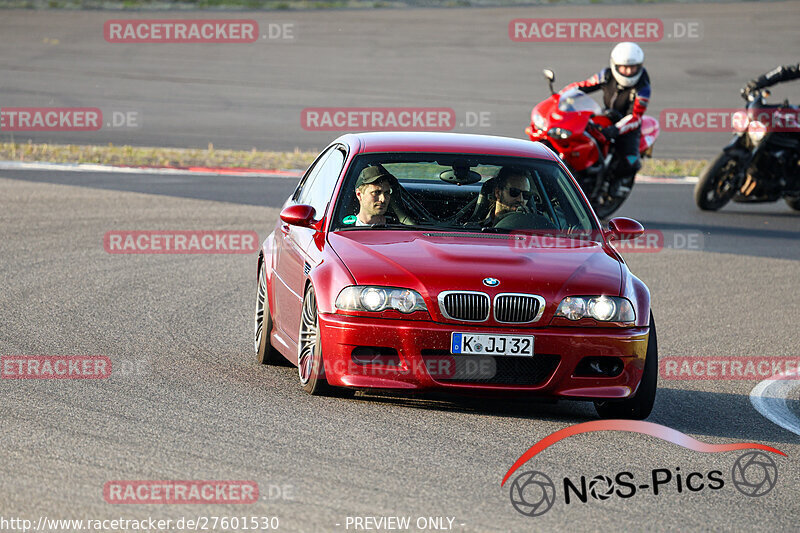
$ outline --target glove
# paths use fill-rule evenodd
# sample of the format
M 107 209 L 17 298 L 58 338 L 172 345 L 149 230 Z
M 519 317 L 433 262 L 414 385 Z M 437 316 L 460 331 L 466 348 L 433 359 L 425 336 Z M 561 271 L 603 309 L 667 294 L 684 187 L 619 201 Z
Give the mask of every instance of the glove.
M 618 121 L 622 118 L 622 114 L 616 110 L 612 108 L 608 109 L 606 109 L 603 114 L 613 122 L 617 122 Z
M 741 92 L 742 96 L 746 97 L 750 95 L 750 93 L 757 89 L 757 84 L 755 80 L 751 80 L 745 87 L 741 89 Z
M 609 139 L 614 139 L 618 137 L 619 133 L 619 129 L 614 125 L 609 126 L 605 127 L 601 130 L 601 132 L 605 138 Z

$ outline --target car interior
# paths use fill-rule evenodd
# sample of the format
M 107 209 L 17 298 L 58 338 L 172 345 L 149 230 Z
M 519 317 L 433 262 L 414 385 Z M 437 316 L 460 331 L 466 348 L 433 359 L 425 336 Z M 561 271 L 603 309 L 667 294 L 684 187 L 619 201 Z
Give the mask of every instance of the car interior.
M 388 215 L 394 215 L 400 224 L 411 226 L 436 226 L 446 229 L 487 230 L 484 222 L 495 203 L 494 191 L 497 181 L 496 175 L 503 165 L 482 165 L 475 161 L 394 162 L 390 161 L 379 161 L 394 177 Z M 585 222 L 578 219 L 572 208 L 562 208 L 570 203 L 562 190 L 540 169 L 531 169 L 529 179 L 532 195 L 527 202 L 527 212 L 514 212 L 496 222 L 492 227 L 497 231 L 526 229 L 537 230 L 561 230 L 573 227 L 585 227 Z M 346 195 L 338 204 L 347 206 L 336 211 L 335 219 L 341 221 L 358 213 L 359 205 L 354 189 L 346 185 L 342 193 Z M 352 182 L 367 166 L 377 164 L 370 161 L 356 166 L 351 174 Z

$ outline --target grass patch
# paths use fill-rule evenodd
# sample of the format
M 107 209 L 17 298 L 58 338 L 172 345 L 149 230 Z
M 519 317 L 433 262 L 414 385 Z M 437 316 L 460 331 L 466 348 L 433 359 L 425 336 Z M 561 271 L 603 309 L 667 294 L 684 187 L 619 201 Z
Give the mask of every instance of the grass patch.
M 13 161 L 67 163 L 88 163 L 114 165 L 143 166 L 168 166 L 181 167 L 198 166 L 266 169 L 304 169 L 308 167 L 318 152 L 309 152 L 296 149 L 290 152 L 277 152 L 250 150 L 217 150 L 211 145 L 206 149 L 189 149 L 119 146 L 110 145 L 99 146 L 39 144 L 29 143 L 0 143 L 0 160 Z
M 640 174 L 649 176 L 672 177 L 699 176 L 708 163 L 708 160 L 692 159 L 654 159 L 644 158 L 643 165 Z
M 103 146 L 20 143 L 0 143 L 0 160 L 27 162 L 78 163 L 132 166 L 154 166 L 187 167 L 196 166 L 259 169 L 306 169 L 317 155 L 318 151 L 302 151 L 298 149 L 288 152 L 245 150 L 217 150 L 210 144 L 207 149 L 193 149 L 117 146 L 111 144 Z M 644 159 L 641 175 L 671 177 L 698 176 L 708 162 L 704 160 L 684 159 Z

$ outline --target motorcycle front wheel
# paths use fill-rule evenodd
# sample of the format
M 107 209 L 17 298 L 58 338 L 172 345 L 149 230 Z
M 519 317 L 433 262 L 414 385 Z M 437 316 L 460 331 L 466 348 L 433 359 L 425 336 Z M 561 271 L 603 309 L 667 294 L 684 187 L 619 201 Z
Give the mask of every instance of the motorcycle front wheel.
M 800 211 L 800 197 L 786 197 L 785 200 L 789 207 L 793 209 L 793 210 Z
M 715 211 L 727 204 L 736 192 L 736 180 L 738 160 L 724 151 L 703 171 L 695 188 L 694 195 L 697 206 L 702 210 Z
M 623 180 L 618 185 L 616 191 L 610 190 L 607 182 L 597 196 L 589 199 L 595 212 L 600 219 L 606 219 L 617 210 L 618 210 L 631 193 L 635 177 Z

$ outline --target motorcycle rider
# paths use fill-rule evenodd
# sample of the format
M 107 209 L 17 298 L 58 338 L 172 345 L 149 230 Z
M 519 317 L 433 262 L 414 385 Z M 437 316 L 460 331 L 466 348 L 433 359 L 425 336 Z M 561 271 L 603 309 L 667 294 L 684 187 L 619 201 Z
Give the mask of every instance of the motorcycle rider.
M 750 80 L 742 90 L 742 95 L 748 96 L 752 91 L 775 85 L 782 82 L 789 81 L 800 78 L 800 62 L 796 65 L 786 65 L 780 66 L 764 74 L 757 78 Z
M 610 54 L 610 67 L 602 70 L 588 79 L 568 85 L 559 93 L 576 88 L 587 94 L 602 89 L 606 116 L 616 123 L 602 129 L 603 135 L 610 140 L 615 139 L 613 156 L 617 165 L 617 175 L 611 185 L 611 195 L 622 196 L 628 191 L 623 191 L 620 184 L 632 179 L 641 167 L 639 153 L 640 131 L 643 115 L 647 108 L 651 92 L 648 73 L 643 66 L 644 54 L 642 50 L 636 43 L 624 42 L 616 45 Z

